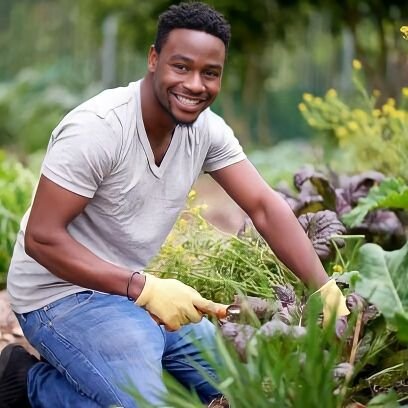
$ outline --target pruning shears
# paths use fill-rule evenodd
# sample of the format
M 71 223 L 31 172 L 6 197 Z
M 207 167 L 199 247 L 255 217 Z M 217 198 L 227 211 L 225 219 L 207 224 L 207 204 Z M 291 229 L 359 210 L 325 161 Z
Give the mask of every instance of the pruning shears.
M 235 322 L 239 320 L 241 313 L 242 310 L 241 305 L 237 304 L 231 304 L 225 309 L 225 313 L 217 315 L 218 320 L 222 323 L 229 322 Z

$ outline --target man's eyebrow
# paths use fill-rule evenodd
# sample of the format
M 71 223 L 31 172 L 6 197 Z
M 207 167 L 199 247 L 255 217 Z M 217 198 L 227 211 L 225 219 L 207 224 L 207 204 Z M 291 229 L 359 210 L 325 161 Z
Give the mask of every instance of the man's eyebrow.
M 189 58 L 184 55 L 180 54 L 176 54 L 170 57 L 170 61 L 179 60 L 181 60 L 185 62 L 192 63 L 194 62 L 193 59 Z M 209 64 L 205 66 L 208 68 L 223 70 L 222 69 L 222 65 L 218 64 Z
M 181 54 L 176 54 L 171 56 L 170 60 L 182 60 L 188 62 L 193 62 L 193 60 Z

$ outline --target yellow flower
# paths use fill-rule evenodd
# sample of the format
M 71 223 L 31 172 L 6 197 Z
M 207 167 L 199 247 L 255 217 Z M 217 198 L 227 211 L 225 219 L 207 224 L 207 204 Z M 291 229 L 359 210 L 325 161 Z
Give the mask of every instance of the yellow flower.
M 374 89 L 372 93 L 374 97 L 378 98 L 381 94 L 381 93 L 378 89 Z
M 357 131 L 359 127 L 357 123 L 354 121 L 352 121 L 348 123 L 348 128 L 352 131 Z
M 403 87 L 402 89 L 402 93 L 404 97 L 408 97 L 408 87 Z
M 316 97 L 314 100 L 314 103 L 317 105 L 321 105 L 322 103 L 322 99 L 320 97 Z
M 384 104 L 386 105 L 383 105 L 382 109 L 385 114 L 390 114 L 394 112 L 395 110 L 394 106 L 393 106 L 389 104 Z
M 405 117 L 405 115 L 404 111 L 400 110 L 395 110 L 391 112 L 390 115 L 393 118 L 395 118 L 400 120 L 403 121 Z
M 194 200 L 196 198 L 196 194 L 197 195 L 195 190 L 191 190 L 188 195 L 188 197 L 190 200 Z
M 190 209 L 190 212 L 194 215 L 199 215 L 200 213 L 200 209 L 197 205 L 197 207 L 194 207 Z
M 332 270 L 333 268 L 333 272 L 335 272 L 342 273 L 343 271 L 343 267 L 341 265 L 337 264 L 334 264 Z
M 360 120 L 365 120 L 367 116 L 366 112 L 361 109 L 356 109 L 352 111 L 354 112 L 353 113 L 356 118 Z
M 337 127 L 335 131 L 336 132 L 336 136 L 341 139 L 342 138 L 346 136 L 347 134 L 348 133 L 346 128 L 341 126 L 342 127 Z
M 304 103 L 300 103 L 298 106 L 298 107 L 301 112 L 305 112 L 307 109 L 306 105 Z
M 337 93 L 335 89 L 332 88 L 328 90 L 326 94 L 327 97 L 330 98 L 335 98 L 337 95 Z
M 395 103 L 395 99 L 393 98 L 388 98 L 386 104 L 387 102 L 387 105 L 394 107 L 396 102 Z
M 303 95 L 303 99 L 307 102 L 311 102 L 313 99 L 313 95 L 312 95 L 309 93 L 304 93 Z
M 408 40 L 408 26 L 402 26 L 400 29 L 400 30 L 402 34 L 404 39 Z
M 353 59 L 352 64 L 353 68 L 356 70 L 361 70 L 362 66 L 361 62 L 357 59 Z
M 378 118 L 381 114 L 381 110 L 377 109 L 374 109 L 372 112 L 373 117 L 374 117 Z

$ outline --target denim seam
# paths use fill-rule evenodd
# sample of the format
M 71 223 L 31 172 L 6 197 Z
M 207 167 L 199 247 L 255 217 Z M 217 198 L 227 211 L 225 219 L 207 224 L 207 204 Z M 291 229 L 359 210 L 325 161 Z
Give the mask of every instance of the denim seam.
M 115 404 L 124 405 L 120 398 L 112 388 L 110 384 L 101 373 L 90 361 L 86 356 L 67 339 L 60 333 L 56 330 L 54 326 L 50 326 L 51 331 L 56 335 L 57 340 L 58 340 L 66 347 L 68 352 L 72 352 L 73 351 L 77 353 L 83 360 L 82 362 L 95 374 L 99 377 L 106 386 L 110 393 L 116 400 Z M 81 389 L 82 392 L 89 398 L 95 401 L 85 390 Z M 70 374 L 71 378 L 76 382 L 73 376 Z
M 59 306 L 50 307 L 45 310 L 44 309 L 45 313 L 50 321 L 53 322 L 57 321 L 60 319 L 64 318 L 67 314 L 71 313 L 77 309 L 79 307 L 86 305 L 91 301 L 94 296 L 95 292 L 93 292 L 85 299 L 80 302 L 78 300 L 77 295 L 85 292 L 80 292 L 75 294 L 74 295 L 72 295 L 76 297 L 75 301 L 77 303 L 73 305 L 68 309 L 64 309 L 62 313 L 55 315 L 55 311 L 53 309 Z
M 56 363 L 56 367 L 55 368 L 59 371 L 67 378 L 69 382 L 73 383 L 74 387 L 75 388 L 77 392 L 83 392 L 79 384 L 62 364 L 60 364 L 58 359 L 52 351 L 46 346 L 44 342 L 39 343 L 44 351 L 45 350 L 47 354 L 49 354 L 53 359 Z M 48 362 L 48 358 L 46 358 L 47 360 Z

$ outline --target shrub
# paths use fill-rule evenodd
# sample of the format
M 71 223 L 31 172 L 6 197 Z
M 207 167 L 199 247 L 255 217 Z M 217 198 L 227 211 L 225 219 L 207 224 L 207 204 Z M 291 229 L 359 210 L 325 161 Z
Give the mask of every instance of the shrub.
M 12 253 L 16 235 L 19 229 L 20 221 L 29 204 L 35 182 L 35 179 L 31 171 L 23 167 L 21 163 L 13 158 L 7 157 L 5 151 L 0 151 L 0 287 L 4 287 L 6 274 Z

